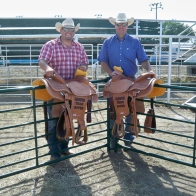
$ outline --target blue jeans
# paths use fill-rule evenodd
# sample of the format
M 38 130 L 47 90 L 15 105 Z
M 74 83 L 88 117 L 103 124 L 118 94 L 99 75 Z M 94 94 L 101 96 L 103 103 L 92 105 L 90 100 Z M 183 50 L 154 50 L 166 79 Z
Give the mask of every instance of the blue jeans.
M 56 134 L 56 128 L 58 120 L 59 119 L 55 119 L 55 120 L 48 121 L 48 137 L 49 153 L 53 156 L 57 158 L 59 158 L 61 157 L 61 153 L 66 151 L 68 150 L 69 138 L 67 140 L 61 141 L 57 139 Z M 48 118 L 51 119 L 52 117 L 51 110 L 52 112 L 52 105 L 48 106 L 47 105 Z M 53 100 L 52 100 L 47 103 L 49 104 L 53 103 Z

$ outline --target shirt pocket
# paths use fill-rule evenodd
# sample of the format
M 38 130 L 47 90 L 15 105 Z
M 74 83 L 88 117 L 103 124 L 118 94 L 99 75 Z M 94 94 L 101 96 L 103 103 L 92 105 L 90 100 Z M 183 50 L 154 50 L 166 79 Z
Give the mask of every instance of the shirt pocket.
M 125 52 L 125 56 L 127 59 L 132 61 L 135 62 L 136 58 L 136 51 L 132 49 L 128 48 L 126 48 Z

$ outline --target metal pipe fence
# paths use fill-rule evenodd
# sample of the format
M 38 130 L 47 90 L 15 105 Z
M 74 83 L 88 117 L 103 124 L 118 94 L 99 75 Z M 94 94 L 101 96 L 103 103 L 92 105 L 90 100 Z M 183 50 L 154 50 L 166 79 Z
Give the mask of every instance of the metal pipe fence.
M 34 96 L 31 104 L 22 105 L 22 106 L 17 105 L 12 105 L 0 106 L 0 111 L 1 121 L 0 132 L 1 136 L 0 138 L 1 142 L 0 147 L 1 151 L 0 156 L 0 178 L 3 178 L 50 164 L 56 162 L 56 161 L 46 161 L 49 155 L 48 152 L 48 146 L 45 140 L 46 134 L 43 133 L 45 122 L 44 116 L 42 111 L 43 103 L 37 102 Z M 88 135 L 89 139 L 87 144 L 84 146 L 72 146 L 69 148 L 75 151 L 74 155 L 67 156 L 67 158 L 78 156 L 93 150 L 99 149 L 107 146 L 106 140 L 107 136 L 107 132 L 106 119 L 101 118 L 99 119 L 96 118 L 97 113 L 103 113 L 103 115 L 106 115 L 106 109 L 103 108 L 99 109 L 95 109 L 92 111 L 93 121 L 87 125 L 88 129 Z M 31 89 L 34 95 L 36 89 L 41 87 L 22 87 L 20 88 L 16 88 L 4 89 L 0 90 L 0 94 L 11 92 L 14 93 L 21 90 L 30 91 Z M 65 160 L 65 157 L 58 160 L 57 161 Z M 76 129 L 76 124 L 74 124 Z
M 3 178 L 41 167 L 59 161 L 76 157 L 88 152 L 103 148 L 107 148 L 108 153 L 110 150 L 110 140 L 111 132 L 110 128 L 109 101 L 93 104 L 92 117 L 92 122 L 87 125 L 89 140 L 86 145 L 80 146 L 77 145 L 68 147 L 76 152 L 72 155 L 66 156 L 54 161 L 48 161 L 49 156 L 47 143 L 45 139 L 46 135 L 43 133 L 45 121 L 42 109 L 43 103 L 37 102 L 35 99 L 35 89 L 45 88 L 43 87 L 27 87 L 4 89 L 0 89 L 0 94 L 12 92 L 14 94 L 19 91 L 28 91 L 32 90 L 33 94 L 33 98 L 31 104 L 21 105 L 0 105 L 0 178 Z M 154 100 L 155 108 L 155 114 L 157 123 L 157 127 L 154 134 L 148 134 L 142 131 L 139 133 L 139 137 L 134 140 L 131 148 L 124 146 L 124 139 L 115 139 L 115 144 L 114 151 L 117 152 L 120 148 L 125 149 L 150 156 L 188 166 L 192 167 L 196 167 L 195 163 L 196 143 L 196 125 L 195 108 L 191 106 L 179 104 L 173 104 Z M 156 84 L 158 87 L 170 89 L 177 89 L 181 91 L 196 91 L 196 88 L 170 85 L 160 85 Z M 142 130 L 144 127 L 144 122 L 147 112 L 138 114 L 140 122 L 139 126 Z M 92 81 L 94 84 L 102 82 L 104 83 L 109 79 L 107 78 L 104 80 L 98 80 Z M 146 108 L 148 108 L 150 100 L 144 99 Z M 99 99 L 103 99 L 103 97 L 99 97 Z

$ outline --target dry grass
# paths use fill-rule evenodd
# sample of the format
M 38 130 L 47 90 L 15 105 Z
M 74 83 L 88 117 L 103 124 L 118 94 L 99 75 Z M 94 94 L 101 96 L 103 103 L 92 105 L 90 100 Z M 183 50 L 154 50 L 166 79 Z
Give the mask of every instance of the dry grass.
M 195 195 L 196 190 L 195 186 L 196 180 L 196 170 L 193 168 L 152 157 L 136 153 L 134 151 L 126 152 L 119 150 L 117 154 L 112 151 L 109 154 L 106 149 L 97 150 L 50 165 L 12 176 L 1 180 L 0 187 L 0 194 L 8 196 L 24 195 L 27 196 L 57 196 L 62 195 L 71 196 L 75 195 L 94 196 L 111 196 L 115 195 L 130 196 L 138 196 L 142 195 L 146 196 L 157 195 L 164 196 Z M 33 136 L 33 125 L 31 126 L 26 126 L 13 129 L 2 130 L 0 134 L 0 144 L 11 141 Z M 157 118 L 158 129 L 167 130 L 178 133 L 185 134 L 194 135 L 194 125 L 190 125 L 186 126 L 183 122 L 167 121 Z M 25 109 L 23 113 L 15 112 L 11 114 L 1 115 L 0 127 L 32 121 L 33 117 L 33 112 Z M 184 120 L 194 121 L 194 114 L 188 110 L 182 110 L 179 108 L 156 107 L 156 114 L 162 116 L 171 117 Z M 140 137 L 134 140 L 136 142 L 170 150 L 176 150 L 186 154 L 189 153 L 187 149 L 181 148 L 161 142 L 153 141 Z M 151 138 L 157 138 L 186 145 L 192 145 L 192 140 L 183 139 L 182 137 L 170 136 L 158 132 L 152 135 L 147 135 Z M 1 147 L 1 155 L 27 149 L 33 147 L 34 141 L 24 143 L 12 145 L 8 147 Z M 31 157 L 34 152 L 27 152 L 18 157 L 17 155 L 1 159 L 0 164 L 6 164 Z M 106 118 L 106 112 L 96 112 L 93 116 L 93 122 L 101 121 Z M 102 141 L 96 143 L 73 149 L 74 153 L 100 145 Z M 105 129 L 106 124 L 94 126 L 88 130 L 90 132 Z M 106 132 L 88 137 L 92 141 L 101 137 L 106 136 Z M 92 105 L 94 110 L 105 107 L 105 102 Z M 150 152 L 150 148 L 146 148 L 133 143 L 134 148 Z M 44 124 L 42 123 L 38 125 L 38 135 L 43 134 Z M 37 109 L 37 119 L 43 119 L 42 109 Z M 33 163 L 27 162 L 23 164 L 16 166 L 16 169 L 21 169 Z M 39 146 L 47 143 L 42 137 L 38 142 Z M 39 160 L 39 162 L 44 162 L 49 160 L 49 155 Z M 171 155 L 174 159 L 182 160 L 182 156 L 176 155 Z M 7 105 L 0 107 L 1 111 L 11 107 Z M 48 148 L 44 148 L 38 153 L 46 153 Z M 164 152 L 159 152 L 153 149 L 152 152 L 164 155 Z M 145 118 L 139 116 L 141 126 Z M 1 174 L 7 172 L 6 169 L 0 169 Z M 147 136 L 142 130 L 141 135 Z M 183 158 L 186 161 L 190 161 L 189 158 Z M 15 166 L 12 166 L 10 170 L 14 170 Z M 14 109 L 16 106 L 12 106 Z

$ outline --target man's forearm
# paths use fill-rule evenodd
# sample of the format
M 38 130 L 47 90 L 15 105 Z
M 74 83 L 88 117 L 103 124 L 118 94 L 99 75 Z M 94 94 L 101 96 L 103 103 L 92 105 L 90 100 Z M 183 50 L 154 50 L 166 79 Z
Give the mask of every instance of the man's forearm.
M 49 78 L 54 76 L 54 74 L 57 74 L 54 69 L 49 66 L 45 60 L 40 60 L 39 63 L 40 68 L 45 71 L 45 76 Z
M 143 68 L 147 70 L 147 72 L 148 72 L 152 71 L 150 64 L 147 60 L 143 62 L 142 61 L 141 65 Z
M 101 65 L 105 72 L 107 72 L 111 77 L 112 72 L 113 72 L 109 66 L 106 62 L 101 62 Z
M 50 67 L 45 60 L 40 60 L 39 63 L 40 68 L 45 71 Z

